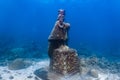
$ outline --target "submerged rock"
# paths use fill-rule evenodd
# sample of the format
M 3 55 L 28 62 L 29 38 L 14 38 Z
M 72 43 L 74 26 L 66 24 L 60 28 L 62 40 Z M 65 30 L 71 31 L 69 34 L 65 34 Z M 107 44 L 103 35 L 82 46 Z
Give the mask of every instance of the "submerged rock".
M 14 77 L 12 76 L 10 76 L 9 79 L 14 79 Z
M 98 74 L 97 70 L 93 69 L 92 70 L 91 69 L 89 73 L 92 77 L 97 78 L 98 78 Z
M 27 76 L 27 78 L 33 78 L 33 76 L 29 75 L 31 76 Z
M 19 59 L 16 59 L 10 63 L 9 62 L 8 68 L 11 70 L 17 70 L 26 68 L 30 66 L 31 64 L 31 62 L 27 61 L 23 60 L 25 59 L 17 58 Z
M 37 80 L 42 80 L 40 79 L 39 78 L 35 76 L 34 79 Z
M 49 69 L 41 68 L 34 71 L 35 76 L 36 74 L 36 79 L 34 80 L 39 80 L 40 77 L 40 80 L 42 79 L 43 80 L 61 80 L 62 76 L 62 75 L 56 73 L 48 70 Z
M 86 75 L 88 73 L 89 69 L 86 67 L 81 67 L 81 73 L 82 75 Z
M 48 71 L 43 68 L 41 68 L 39 69 L 35 71 L 34 70 L 34 74 L 40 78 L 42 78 L 42 80 L 49 80 L 48 77 Z

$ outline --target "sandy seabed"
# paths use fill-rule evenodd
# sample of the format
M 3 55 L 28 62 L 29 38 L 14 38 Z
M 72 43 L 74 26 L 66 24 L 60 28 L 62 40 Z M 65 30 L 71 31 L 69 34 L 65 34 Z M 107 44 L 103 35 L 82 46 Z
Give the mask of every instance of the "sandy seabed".
M 48 67 L 49 63 L 49 60 L 43 60 L 41 61 L 33 61 L 33 64 L 27 68 L 19 70 L 9 70 L 7 66 L 0 66 L 0 80 L 44 80 L 38 77 L 34 74 L 34 71 L 41 68 Z M 78 74 L 71 76 L 68 75 L 60 78 L 57 80 L 120 80 L 120 78 L 119 73 L 114 74 L 109 72 L 103 73 L 101 68 L 99 71 L 98 69 L 98 78 L 93 77 L 88 75 L 82 75 Z M 54 77 L 52 80 L 56 80 Z

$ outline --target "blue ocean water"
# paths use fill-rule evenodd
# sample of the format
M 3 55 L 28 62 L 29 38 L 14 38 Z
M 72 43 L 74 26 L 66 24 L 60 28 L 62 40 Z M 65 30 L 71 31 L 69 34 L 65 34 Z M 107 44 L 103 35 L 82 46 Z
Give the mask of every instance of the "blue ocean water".
M 27 49 L 30 54 L 34 54 L 33 50 L 39 50 L 40 57 L 46 55 L 47 55 L 48 39 L 48 37 L 52 29 L 57 18 L 57 10 L 61 8 L 66 10 L 66 16 L 65 21 L 70 23 L 71 24 L 69 34 L 69 46 L 76 49 L 80 55 L 95 55 L 102 56 L 108 58 L 115 59 L 119 59 L 120 55 L 120 1 L 118 0 L 0 0 L 0 55 L 3 56 L 10 55 L 9 52 L 10 51 L 15 48 L 22 48 L 20 47 Z M 27 57 L 28 55 L 24 56 Z

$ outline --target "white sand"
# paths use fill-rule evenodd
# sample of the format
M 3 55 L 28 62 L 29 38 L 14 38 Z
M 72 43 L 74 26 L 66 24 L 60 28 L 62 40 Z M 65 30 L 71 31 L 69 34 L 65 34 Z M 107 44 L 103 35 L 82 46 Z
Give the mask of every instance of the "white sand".
M 0 67 L 0 74 L 2 78 L 3 79 L 0 79 L 1 80 L 35 80 L 34 77 L 35 79 L 35 75 L 33 73 L 35 70 L 43 67 L 48 66 L 48 64 L 49 64 L 47 60 L 46 61 L 34 62 L 33 61 L 33 65 L 25 69 L 17 70 L 9 70 L 7 66 L 3 67 Z M 10 76 L 13 76 L 15 78 L 13 79 L 9 79 Z M 32 78 L 27 78 L 28 76 L 32 76 Z
M 33 73 L 35 70 L 43 67 L 43 68 L 48 66 L 49 65 L 49 61 L 47 60 L 43 60 L 45 61 L 33 62 L 33 65 L 25 69 L 17 70 L 9 70 L 7 66 L 4 67 L 0 66 L 0 74 L 2 78 L 3 79 L 0 79 L 1 80 L 35 80 L 35 75 Z M 94 78 L 90 76 L 80 76 L 79 74 L 72 76 L 66 76 L 60 79 L 63 80 L 120 80 L 120 78 L 117 74 L 107 73 L 106 74 L 99 71 L 99 77 L 98 78 Z M 12 79 L 10 79 L 11 76 L 15 77 Z M 28 78 L 28 76 L 31 76 L 31 78 Z M 38 79 L 41 80 L 43 79 Z

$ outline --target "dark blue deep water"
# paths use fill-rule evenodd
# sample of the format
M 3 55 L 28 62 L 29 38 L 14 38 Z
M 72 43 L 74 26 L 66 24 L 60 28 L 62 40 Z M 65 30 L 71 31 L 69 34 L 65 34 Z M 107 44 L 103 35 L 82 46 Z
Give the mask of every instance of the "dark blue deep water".
M 88 56 L 93 55 L 97 55 L 101 57 L 104 57 L 114 59 L 119 59 L 120 55 L 120 0 L 0 0 L 0 55 L 2 59 L 12 55 L 10 54 L 12 54 L 11 50 L 17 48 L 23 48 L 28 52 L 24 52 L 26 53 L 26 55 L 22 55 L 22 57 L 34 57 L 41 58 L 45 56 L 43 55 L 47 55 L 48 39 L 48 37 L 52 29 L 57 18 L 57 10 L 61 8 L 66 10 L 66 16 L 65 21 L 70 23 L 71 27 L 69 33 L 69 46 L 76 49 L 80 55 L 84 55 Z M 34 51 L 38 51 L 38 53 L 33 56 L 30 55 L 34 54 L 34 52 Z

